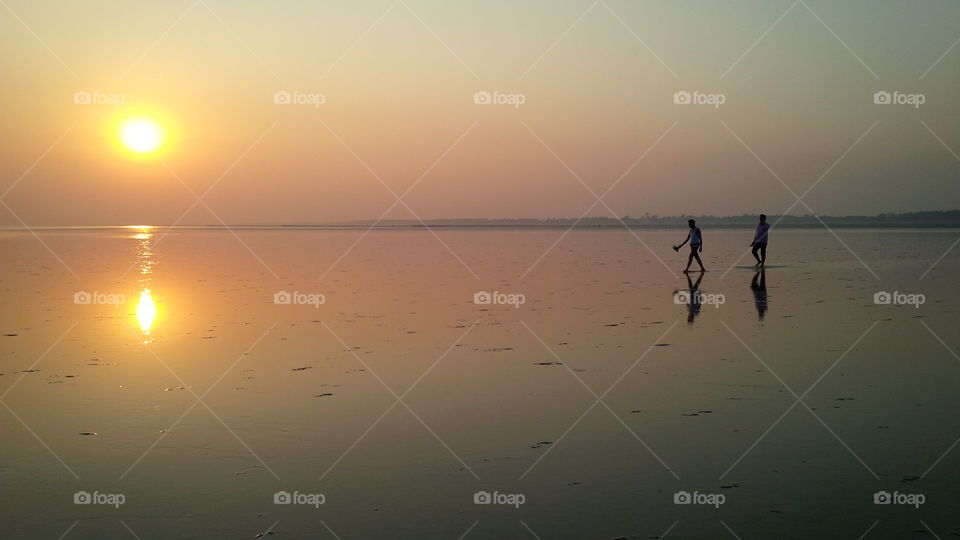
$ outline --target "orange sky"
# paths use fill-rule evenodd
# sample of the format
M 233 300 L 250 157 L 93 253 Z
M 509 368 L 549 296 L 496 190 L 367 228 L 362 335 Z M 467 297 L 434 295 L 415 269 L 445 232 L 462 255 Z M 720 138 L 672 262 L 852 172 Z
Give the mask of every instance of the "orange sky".
M 812 185 L 804 200 L 818 214 L 871 213 L 955 208 L 960 197 L 960 107 L 960 56 L 959 4 L 857 2 L 692 2 L 572 1 L 478 2 L 406 0 L 271 3 L 213 0 L 145 4 L 117 1 L 89 3 L 8 0 L 0 12 L 2 86 L 0 167 L 1 225 L 170 224 L 322 222 L 378 218 L 412 185 L 387 218 L 526 217 L 580 217 L 613 184 L 591 215 L 783 213 Z M 168 130 L 168 142 L 160 154 L 137 158 L 118 148 L 114 127 L 119 120 L 138 114 L 152 115 Z M 723 95 L 721 106 L 674 104 L 678 90 Z M 873 103 L 876 91 L 923 96 L 923 105 Z M 77 91 L 122 96 L 123 105 L 74 103 Z M 306 104 L 275 104 L 275 91 L 293 91 Z M 500 104 L 475 104 L 477 91 L 496 91 Z M 809 211 L 798 203 L 792 213 Z

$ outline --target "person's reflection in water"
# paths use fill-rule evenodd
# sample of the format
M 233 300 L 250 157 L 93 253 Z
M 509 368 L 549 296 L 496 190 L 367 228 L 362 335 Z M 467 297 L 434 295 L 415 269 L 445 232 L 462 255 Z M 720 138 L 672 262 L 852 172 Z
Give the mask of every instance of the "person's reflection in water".
M 704 277 L 703 273 L 700 274 L 695 283 L 693 283 L 689 273 L 686 276 L 688 283 L 687 305 L 688 311 L 687 323 L 692 325 L 701 308 L 701 296 L 699 290 L 700 285 Z
M 767 291 L 765 281 L 765 271 L 762 266 L 757 273 L 753 277 L 751 283 L 751 287 L 754 297 L 759 320 L 763 320 L 768 307 Z

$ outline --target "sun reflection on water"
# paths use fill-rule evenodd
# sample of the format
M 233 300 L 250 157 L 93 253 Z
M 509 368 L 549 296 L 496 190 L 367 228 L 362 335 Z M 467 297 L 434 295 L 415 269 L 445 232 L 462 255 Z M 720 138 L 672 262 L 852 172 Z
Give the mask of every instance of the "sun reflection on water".
M 135 313 L 136 318 L 142 332 L 146 336 L 150 336 L 152 328 L 157 317 L 157 306 L 149 287 L 154 263 L 151 250 L 152 226 L 135 226 L 137 233 L 131 237 L 137 241 L 138 285 L 141 290 Z M 144 342 L 149 343 L 152 339 Z
M 142 332 L 146 335 L 150 335 L 151 328 L 155 320 L 157 312 L 156 305 L 152 297 L 150 289 L 143 289 L 141 293 L 136 310 L 136 316 Z

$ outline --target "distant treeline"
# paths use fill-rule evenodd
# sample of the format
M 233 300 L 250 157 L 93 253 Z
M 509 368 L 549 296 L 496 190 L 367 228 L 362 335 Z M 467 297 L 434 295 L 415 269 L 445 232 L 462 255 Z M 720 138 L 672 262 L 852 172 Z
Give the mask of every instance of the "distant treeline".
M 642 228 L 670 228 L 685 227 L 688 219 L 695 219 L 698 225 L 737 228 L 754 226 L 757 221 L 757 214 L 746 214 L 735 216 L 692 216 L 688 215 L 670 216 L 660 216 L 647 213 L 641 217 L 626 216 L 619 220 L 608 217 L 587 217 L 580 220 L 573 218 L 555 218 L 541 219 L 519 218 L 495 219 L 440 219 L 424 220 L 428 227 L 482 228 L 487 227 L 527 227 L 534 228 L 555 227 L 568 228 L 574 225 L 585 228 L 608 228 L 628 226 Z M 960 210 L 930 211 L 893 214 L 887 213 L 872 216 L 838 216 L 788 215 L 784 216 L 768 215 L 768 222 L 782 228 L 816 228 L 826 226 L 833 227 L 919 227 L 945 228 L 960 227 Z M 424 227 L 418 220 L 383 220 L 376 225 L 384 228 L 397 227 L 408 228 Z M 369 227 L 374 221 L 355 221 L 349 222 L 318 224 L 290 224 L 286 227 L 335 226 Z

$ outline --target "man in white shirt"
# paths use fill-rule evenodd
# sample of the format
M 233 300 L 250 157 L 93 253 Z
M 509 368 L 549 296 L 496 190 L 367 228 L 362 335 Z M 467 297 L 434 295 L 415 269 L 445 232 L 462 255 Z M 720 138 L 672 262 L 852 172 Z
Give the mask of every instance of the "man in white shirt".
M 693 260 L 696 259 L 700 267 L 701 273 L 706 271 L 699 254 L 703 249 L 703 238 L 701 230 L 695 224 L 695 220 L 689 219 L 688 221 L 689 231 L 686 239 L 679 245 L 673 247 L 674 251 L 679 251 L 679 248 L 689 242 L 691 250 L 688 260 L 687 266 L 683 272 L 688 273 Z
M 754 240 L 751 244 L 752 248 L 752 253 L 756 260 L 755 266 L 764 266 L 766 257 L 766 250 L 768 239 L 768 231 L 770 226 L 766 221 L 766 214 L 761 214 L 756 228 Z M 760 254 L 758 257 L 758 250 Z

